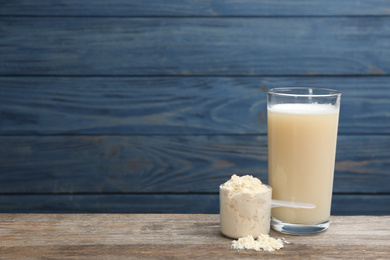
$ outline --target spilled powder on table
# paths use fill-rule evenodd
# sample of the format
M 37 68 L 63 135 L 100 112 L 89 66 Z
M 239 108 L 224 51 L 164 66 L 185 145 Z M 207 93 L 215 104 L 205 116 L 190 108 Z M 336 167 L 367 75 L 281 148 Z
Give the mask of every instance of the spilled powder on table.
M 272 237 L 271 237 L 267 234 L 262 234 L 256 239 L 254 239 L 251 235 L 244 237 L 240 238 L 237 240 L 232 241 L 232 246 L 231 244 L 232 249 L 236 249 L 240 250 L 244 249 L 260 251 L 266 251 L 271 252 L 277 250 L 278 250 L 284 247 L 284 244 L 289 244 L 289 242 L 284 239 L 276 239 Z

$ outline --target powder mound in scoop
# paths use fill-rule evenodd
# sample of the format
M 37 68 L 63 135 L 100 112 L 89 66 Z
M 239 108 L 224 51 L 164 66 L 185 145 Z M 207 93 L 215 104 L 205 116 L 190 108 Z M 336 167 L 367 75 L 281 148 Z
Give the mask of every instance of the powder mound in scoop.
M 240 177 L 235 174 L 231 176 L 231 179 L 226 182 L 222 185 L 219 187 L 221 188 L 229 191 L 230 192 L 236 193 L 241 192 L 250 192 L 248 193 L 257 192 L 264 192 L 269 190 L 269 187 L 261 183 L 260 179 L 256 178 L 250 175 L 247 175 Z

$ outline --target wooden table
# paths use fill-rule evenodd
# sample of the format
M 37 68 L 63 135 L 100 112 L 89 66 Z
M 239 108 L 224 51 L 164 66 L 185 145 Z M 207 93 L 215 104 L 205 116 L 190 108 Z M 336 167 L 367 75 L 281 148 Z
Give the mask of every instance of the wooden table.
M 13 259 L 55 258 L 68 259 L 163 259 L 167 258 L 186 259 L 231 259 L 235 258 L 246 259 L 264 259 L 277 258 L 300 259 L 390 259 L 390 216 L 332 216 L 330 228 L 322 234 L 311 236 L 290 236 L 271 231 L 270 235 L 276 238 L 283 237 L 290 243 L 280 250 L 272 252 L 244 250 L 240 251 L 230 249 L 232 240 L 221 235 L 219 229 L 219 215 L 125 214 L 0 214 L 0 258 Z

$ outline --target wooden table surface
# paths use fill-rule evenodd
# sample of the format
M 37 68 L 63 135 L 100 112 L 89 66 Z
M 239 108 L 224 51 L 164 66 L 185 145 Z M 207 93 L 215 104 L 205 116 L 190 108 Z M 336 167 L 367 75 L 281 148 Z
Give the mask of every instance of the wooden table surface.
M 290 236 L 271 231 L 270 236 L 277 238 L 283 237 L 291 243 L 280 250 L 272 252 L 245 250 L 240 251 L 231 249 L 231 240 L 221 235 L 219 229 L 219 215 L 169 214 L 0 214 L 0 258 L 13 259 L 59 258 L 64 259 L 159 259 L 173 258 L 180 259 L 232 259 L 236 258 L 245 259 L 272 259 L 276 258 L 301 259 L 390 259 L 390 216 L 331 216 L 331 227 L 322 234 L 311 236 Z

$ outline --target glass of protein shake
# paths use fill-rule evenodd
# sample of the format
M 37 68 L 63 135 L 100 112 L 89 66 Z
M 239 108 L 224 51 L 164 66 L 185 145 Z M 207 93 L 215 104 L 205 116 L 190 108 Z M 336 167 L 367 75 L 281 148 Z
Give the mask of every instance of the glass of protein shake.
M 330 215 L 333 185 L 340 101 L 341 93 L 335 90 L 311 88 L 278 88 L 267 91 L 268 133 L 268 156 L 269 184 L 273 190 L 273 199 L 296 202 L 312 203 L 316 205 L 315 209 L 297 209 L 284 207 L 272 208 L 271 228 L 283 233 L 299 235 L 307 235 L 322 232 L 328 228 Z

